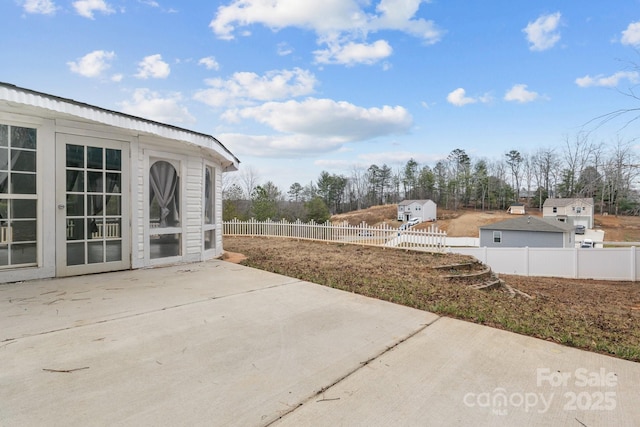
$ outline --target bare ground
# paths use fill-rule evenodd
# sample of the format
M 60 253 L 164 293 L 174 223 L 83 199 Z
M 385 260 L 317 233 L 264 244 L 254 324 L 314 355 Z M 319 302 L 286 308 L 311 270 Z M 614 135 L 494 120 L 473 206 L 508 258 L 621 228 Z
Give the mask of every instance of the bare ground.
M 637 283 L 512 276 L 500 275 L 505 283 L 533 297 L 513 296 L 501 290 L 487 291 L 474 290 L 462 283 L 450 281 L 434 267 L 468 261 L 468 257 L 455 254 L 435 254 L 411 251 L 273 238 L 226 237 L 224 244 L 233 260 L 239 253 L 246 257 L 242 264 L 320 284 L 433 312 L 442 315 L 470 321 L 634 361 L 640 362 L 640 287 Z
M 439 229 L 446 231 L 449 237 L 478 237 L 478 227 L 515 217 L 505 211 L 465 209 L 455 211 L 438 209 L 438 218 L 436 224 Z M 604 240 L 608 242 L 640 242 L 640 217 L 595 214 L 595 228 L 605 231 Z M 372 226 L 384 223 L 393 226 L 400 225 L 396 219 L 397 205 L 384 205 L 333 216 L 331 221 L 338 222 L 346 221 L 354 226 L 364 222 Z M 527 212 L 528 215 L 542 217 L 540 210 L 533 209 Z M 429 227 L 432 223 L 423 223 L 416 226 L 417 229 Z

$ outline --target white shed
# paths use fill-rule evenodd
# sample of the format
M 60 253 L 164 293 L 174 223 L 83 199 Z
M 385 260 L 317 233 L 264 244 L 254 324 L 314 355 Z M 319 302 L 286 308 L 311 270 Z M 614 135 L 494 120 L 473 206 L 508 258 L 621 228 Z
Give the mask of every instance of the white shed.
M 221 174 L 238 168 L 239 160 L 215 138 L 211 136 L 7 84 L 0 82 L 0 282 L 5 282 L 137 268 L 180 262 L 192 262 L 218 257 L 222 254 L 222 219 Z

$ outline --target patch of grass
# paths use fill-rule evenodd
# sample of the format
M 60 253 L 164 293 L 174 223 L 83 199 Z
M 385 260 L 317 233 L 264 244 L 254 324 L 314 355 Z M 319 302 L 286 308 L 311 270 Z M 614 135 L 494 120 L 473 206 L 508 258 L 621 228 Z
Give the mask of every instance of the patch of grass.
M 510 285 L 534 297 L 530 299 L 512 296 L 502 291 L 477 291 L 442 277 L 443 272 L 432 267 L 471 261 L 471 257 L 455 254 L 434 254 L 422 252 L 278 239 L 233 237 L 224 239 L 225 249 L 248 256 L 243 264 L 307 281 L 447 316 L 469 321 L 633 361 L 640 362 L 640 311 L 632 307 L 640 305 L 640 285 L 627 282 L 620 283 L 550 278 L 534 278 L 515 276 L 500 276 Z

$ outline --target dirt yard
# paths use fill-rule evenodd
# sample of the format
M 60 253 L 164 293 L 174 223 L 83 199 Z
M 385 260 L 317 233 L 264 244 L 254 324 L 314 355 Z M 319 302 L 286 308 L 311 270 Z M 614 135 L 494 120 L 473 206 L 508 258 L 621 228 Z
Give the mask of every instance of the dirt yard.
M 475 290 L 458 281 L 454 283 L 436 267 L 469 261 L 468 257 L 456 254 L 434 254 L 422 252 L 274 238 L 225 237 L 224 244 L 230 261 L 239 260 L 238 253 L 246 257 L 241 264 L 409 306 L 447 316 L 475 322 L 576 347 L 604 353 L 640 362 L 640 285 L 634 283 L 499 275 L 508 285 L 528 295 L 510 295 L 502 289 L 485 291 Z
M 500 291 L 471 291 L 468 287 L 449 284 L 433 272 L 433 265 L 459 262 L 455 254 L 430 254 L 399 250 L 277 239 L 225 238 L 225 259 L 262 269 L 418 308 L 564 344 L 640 362 L 640 286 L 636 283 L 499 275 L 507 284 L 531 297 L 511 297 Z M 453 237 L 478 237 L 478 227 L 514 217 L 506 212 L 466 210 L 453 211 L 439 210 L 436 225 Z M 595 226 L 605 231 L 605 242 L 640 242 L 640 217 L 596 215 Z M 364 222 L 373 226 L 384 224 L 395 227 L 400 224 L 396 219 L 396 205 L 387 205 L 333 216 L 332 221 L 358 225 Z M 416 225 L 417 229 L 429 227 L 432 223 Z M 541 216 L 538 211 L 526 214 Z
M 446 231 L 449 237 L 478 237 L 478 227 L 507 219 L 515 218 L 514 216 L 504 211 L 463 210 L 453 211 L 439 209 L 436 225 L 442 230 Z M 605 231 L 604 241 L 611 242 L 640 242 L 640 217 L 605 215 L 597 214 L 595 218 L 595 228 Z M 394 227 L 400 223 L 396 220 L 397 208 L 395 204 L 380 206 L 333 216 L 331 220 L 335 222 L 346 221 L 350 224 L 357 225 L 363 222 L 373 226 L 384 223 Z M 537 210 L 530 210 L 527 215 L 541 217 L 542 213 Z M 421 223 L 414 228 L 418 229 L 429 227 L 432 223 Z

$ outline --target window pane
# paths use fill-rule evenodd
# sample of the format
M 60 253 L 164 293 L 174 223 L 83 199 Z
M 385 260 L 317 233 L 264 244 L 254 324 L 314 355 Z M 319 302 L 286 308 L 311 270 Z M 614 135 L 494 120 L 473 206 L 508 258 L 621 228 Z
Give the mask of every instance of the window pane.
M 110 149 L 106 149 L 106 170 L 114 170 L 121 171 L 121 150 Z
M 5 245 L 0 245 L 0 266 L 7 266 L 8 264 L 8 256 L 9 250 L 8 245 L 4 244 Z
M 67 219 L 67 240 L 85 240 L 84 228 L 84 224 L 85 220 L 83 219 Z
M 84 147 L 82 146 L 66 144 L 66 162 L 67 167 L 84 168 Z
M 0 221 L 3 220 L 8 218 L 9 206 L 9 200 L 5 199 L 0 199 Z
M 214 213 L 213 204 L 214 200 L 213 193 L 213 171 L 211 167 L 207 167 L 205 170 L 205 210 L 204 215 L 206 224 L 214 224 Z
M 152 259 L 167 257 L 178 256 L 180 255 L 180 234 L 171 234 L 169 235 L 154 235 L 150 236 L 150 255 Z
M 11 245 L 11 260 L 12 264 L 32 264 L 37 262 L 36 243 L 30 243 L 28 244 L 17 244 Z
M 4 170 L 4 171 L 8 170 L 8 149 L 4 148 L 0 148 L 0 170 Z
M 103 238 L 104 229 L 103 220 L 102 218 L 89 218 L 87 223 L 88 229 L 88 239 L 99 239 Z
M 67 243 L 67 264 L 68 266 L 85 264 L 85 250 L 84 252 L 85 243 Z
M 36 194 L 36 174 L 11 173 L 11 192 L 15 194 Z
M 103 172 L 87 172 L 87 192 L 97 192 L 101 193 L 104 192 L 103 183 Z
M 103 149 L 99 147 L 87 147 L 87 168 L 94 169 L 103 169 Z
M 121 198 L 122 197 L 113 195 L 111 196 L 107 196 L 108 200 L 106 208 L 106 215 L 121 215 Z
M 8 193 L 8 173 L 6 172 L 0 172 L 0 193 Z
M 118 261 L 122 261 L 122 242 L 118 240 L 114 241 L 106 241 L 106 262 Z
M 87 214 L 91 216 L 100 216 L 103 214 L 104 206 L 104 195 L 100 194 L 94 194 L 92 195 L 88 195 L 87 200 Z
M 77 170 L 66 170 L 66 177 L 67 181 L 66 186 L 66 190 L 69 192 L 84 192 L 84 172 Z
M 108 218 L 104 223 L 103 236 L 106 239 L 122 238 L 121 229 L 121 220 L 119 219 Z
M 88 242 L 88 263 L 100 263 L 104 262 L 104 252 L 103 241 L 97 242 Z
M 9 146 L 8 145 L 8 125 L 0 125 L 0 146 L 5 147 Z
M 35 219 L 37 216 L 37 202 L 35 199 L 29 200 L 24 200 L 16 199 L 11 202 L 11 206 L 12 218 L 26 218 Z
M 209 230 L 204 232 L 204 246 L 205 250 L 211 249 L 214 248 L 215 244 L 215 230 Z
M 151 227 L 157 226 L 161 228 L 170 227 L 176 227 L 180 226 L 180 219 L 179 215 L 180 207 L 180 197 L 179 193 L 180 181 L 174 166 L 168 162 L 164 161 L 157 161 L 151 167 L 149 173 L 150 205 L 150 215 Z
M 85 212 L 84 199 L 84 195 L 67 194 L 67 202 L 66 200 L 67 208 L 67 216 L 84 216 Z
M 121 173 L 106 173 L 106 193 L 121 193 Z
M 17 148 L 36 149 L 36 129 L 13 126 L 11 128 L 11 146 Z
M 36 241 L 36 221 L 34 220 L 32 221 L 11 221 L 12 233 L 12 241 L 17 242 Z
M 11 159 L 12 170 L 19 171 L 36 172 L 36 151 L 12 150 L 11 153 L 12 161 Z

